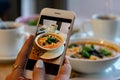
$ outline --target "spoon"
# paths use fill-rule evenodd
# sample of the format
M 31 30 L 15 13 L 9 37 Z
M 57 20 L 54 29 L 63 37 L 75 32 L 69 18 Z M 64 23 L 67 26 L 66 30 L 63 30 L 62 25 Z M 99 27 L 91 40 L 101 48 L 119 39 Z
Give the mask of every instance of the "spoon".
M 6 24 L 5 24 L 1 18 L 0 19 L 0 29 L 7 29 L 8 28 Z

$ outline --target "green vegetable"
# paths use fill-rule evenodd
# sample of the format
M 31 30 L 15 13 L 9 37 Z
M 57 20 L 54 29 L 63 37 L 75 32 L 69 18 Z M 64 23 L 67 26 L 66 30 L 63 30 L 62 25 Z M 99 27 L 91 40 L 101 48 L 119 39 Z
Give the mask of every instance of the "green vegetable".
M 74 44 L 70 44 L 68 47 L 68 48 L 72 48 L 75 47 Z
M 92 44 L 91 43 L 91 48 L 94 49 L 95 49 L 94 45 Z
M 43 31 L 47 28 L 41 28 L 40 31 Z
M 32 26 L 36 26 L 37 24 L 38 19 L 31 19 L 33 20 L 29 20 L 27 23 L 27 24 Z
M 46 41 L 49 45 L 50 44 L 52 43 L 51 38 L 48 37 Z
M 56 43 L 60 41 L 56 38 L 50 36 L 50 37 L 47 38 L 46 42 L 49 44 Z
M 83 50 L 88 51 L 92 51 L 93 49 L 92 48 L 88 46 L 84 46 L 83 49 Z
M 112 53 L 102 48 L 98 51 L 100 51 L 100 53 L 105 54 L 103 55 L 108 56 L 112 54 Z
M 89 58 L 90 56 L 90 54 L 85 50 L 82 51 L 82 56 L 86 58 Z

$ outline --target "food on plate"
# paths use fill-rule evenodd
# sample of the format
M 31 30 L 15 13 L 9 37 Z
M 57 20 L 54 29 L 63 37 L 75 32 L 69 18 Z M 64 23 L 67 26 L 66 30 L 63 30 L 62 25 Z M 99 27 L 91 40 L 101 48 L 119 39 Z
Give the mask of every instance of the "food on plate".
M 114 47 L 102 44 L 89 42 L 75 42 L 77 43 L 72 43 L 68 46 L 67 53 L 69 55 L 71 56 L 69 57 L 76 58 L 85 59 L 96 60 L 105 58 L 114 57 L 116 55 L 117 51 Z
M 35 26 L 37 25 L 38 19 L 36 17 L 35 19 L 31 19 L 26 22 L 28 25 Z
M 63 43 L 64 41 L 63 42 L 63 37 L 61 35 L 53 33 L 46 33 L 42 35 L 39 35 L 37 38 L 37 40 L 38 46 L 44 49 L 49 50 L 56 49 L 60 47 Z
M 39 21 L 39 15 L 32 15 L 28 16 L 21 16 L 15 19 L 17 20 L 14 21 L 26 24 L 30 26 L 36 26 L 37 24 L 38 19 Z

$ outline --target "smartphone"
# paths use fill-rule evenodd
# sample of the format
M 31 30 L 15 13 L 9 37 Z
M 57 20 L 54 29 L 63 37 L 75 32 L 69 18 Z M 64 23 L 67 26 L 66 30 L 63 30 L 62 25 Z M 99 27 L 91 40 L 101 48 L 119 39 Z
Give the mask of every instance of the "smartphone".
M 65 55 L 69 40 L 70 35 L 72 30 L 75 17 L 75 16 L 74 12 L 69 11 L 65 10 L 61 10 L 49 8 L 45 8 L 41 11 L 37 26 L 37 31 L 36 29 L 35 37 L 32 48 L 31 49 L 28 59 L 25 69 L 26 70 L 26 74 L 28 74 L 30 75 L 33 69 L 35 64 L 36 64 L 37 60 L 42 59 L 45 65 L 46 73 L 46 74 L 57 75 L 58 72 L 60 68 L 63 63 Z

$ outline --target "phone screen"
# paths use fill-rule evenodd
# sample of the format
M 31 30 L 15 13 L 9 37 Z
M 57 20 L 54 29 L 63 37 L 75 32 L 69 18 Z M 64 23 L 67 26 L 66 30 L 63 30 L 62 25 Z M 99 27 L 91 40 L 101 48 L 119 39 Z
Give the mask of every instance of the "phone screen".
M 45 65 L 46 73 L 49 74 L 57 75 L 59 68 L 63 61 L 64 57 L 67 47 L 66 45 L 67 45 L 69 37 L 68 34 L 69 36 L 71 21 L 73 20 L 69 19 L 66 19 L 57 17 L 53 17 L 44 15 L 41 15 L 41 17 L 39 21 L 39 23 L 37 27 L 37 30 L 35 35 L 35 39 L 33 43 L 32 49 L 31 49 L 27 64 L 26 65 L 26 69 L 31 70 L 33 70 L 35 64 L 38 59 L 42 59 Z

